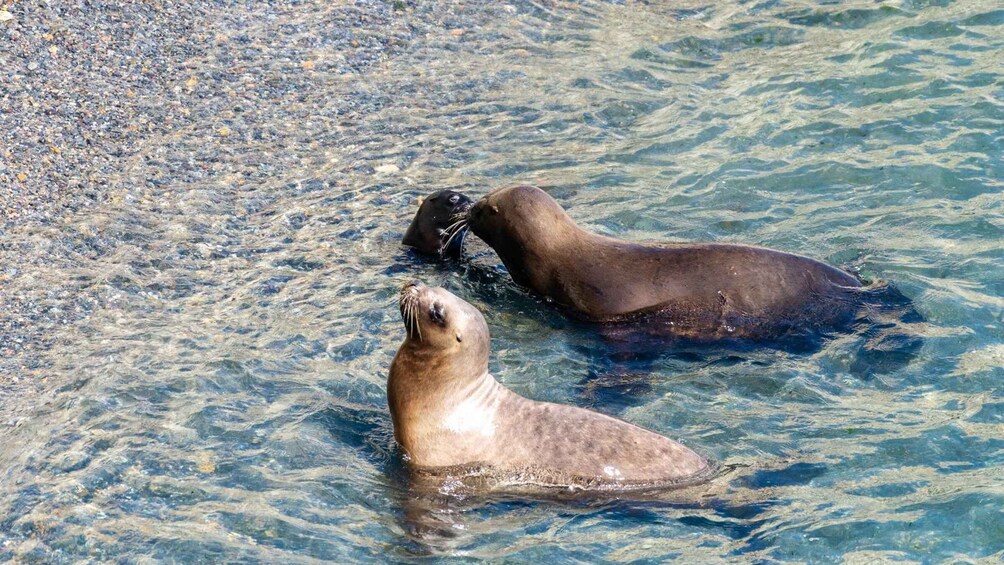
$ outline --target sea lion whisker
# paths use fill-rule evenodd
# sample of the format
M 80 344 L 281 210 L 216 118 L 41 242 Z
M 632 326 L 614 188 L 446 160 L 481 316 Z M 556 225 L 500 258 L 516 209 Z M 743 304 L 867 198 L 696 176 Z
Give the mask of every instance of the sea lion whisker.
M 466 216 L 452 223 L 442 230 L 447 233 L 448 233 L 467 223 L 468 219 Z
M 419 308 L 417 299 L 412 302 L 412 312 L 415 330 L 418 336 L 419 341 L 422 341 L 422 335 L 419 321 L 418 308 Z
M 407 335 L 411 337 L 418 333 L 420 338 L 420 329 L 416 332 L 417 324 L 417 300 L 408 288 L 404 288 L 400 295 L 399 304 Z
M 463 225 L 455 230 L 452 234 L 443 245 L 443 249 L 447 249 L 458 234 L 466 232 L 469 228 L 465 225 Z
M 445 234 L 445 238 L 443 241 L 443 247 L 444 249 L 448 246 L 446 242 L 450 241 L 457 232 L 463 228 L 463 225 L 450 231 Z
M 414 317 L 412 312 L 413 307 L 412 302 L 409 301 L 406 305 L 405 310 L 405 316 L 406 328 L 408 336 L 411 337 L 414 335 L 413 322 Z
M 419 340 L 421 340 L 421 331 L 418 323 L 417 308 L 416 300 L 412 299 L 408 299 L 405 304 L 405 313 L 406 329 L 409 336 L 410 337 L 418 336 Z
M 450 225 L 446 231 L 452 235 L 456 233 L 458 230 L 465 229 L 469 227 L 469 218 L 464 218 Z
M 446 228 L 444 229 L 444 233 L 447 234 L 447 238 L 440 248 L 441 257 L 450 246 L 457 235 L 465 232 L 469 229 L 468 218 L 465 216 L 459 220 L 451 224 Z M 460 241 L 462 246 L 464 239 L 463 234 L 461 236 Z

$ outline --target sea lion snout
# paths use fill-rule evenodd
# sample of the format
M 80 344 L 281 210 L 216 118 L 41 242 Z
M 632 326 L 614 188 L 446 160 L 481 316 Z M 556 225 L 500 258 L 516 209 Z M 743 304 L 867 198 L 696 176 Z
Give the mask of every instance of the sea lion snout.
M 499 205 L 498 201 L 494 197 L 496 193 L 490 193 L 472 205 L 467 214 L 467 224 L 474 233 L 486 241 L 491 241 L 492 237 L 490 234 L 499 229 L 498 220 L 501 218 Z
M 403 285 L 400 291 L 400 296 L 399 300 L 401 304 L 402 308 L 404 308 L 406 302 L 413 300 L 417 300 L 421 290 L 425 286 L 422 282 L 416 279 L 413 279 Z
M 472 221 L 476 221 L 481 219 L 485 215 L 486 201 L 484 198 L 473 204 L 468 213 L 468 218 Z

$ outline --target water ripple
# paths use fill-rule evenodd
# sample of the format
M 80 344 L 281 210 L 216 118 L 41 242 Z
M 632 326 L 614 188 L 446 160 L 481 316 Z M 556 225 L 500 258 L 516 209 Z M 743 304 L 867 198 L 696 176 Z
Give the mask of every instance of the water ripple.
M 110 173 L 108 199 L 62 218 L 19 227 L 0 242 L 0 283 L 29 308 L 15 327 L 31 327 L 41 353 L 1 361 L 0 388 L 0 560 L 355 561 L 453 556 L 505 560 L 750 560 L 810 562 L 1000 558 L 1002 472 L 1001 343 L 1004 339 L 1004 199 L 1001 195 L 1004 99 L 998 76 L 1004 12 L 982 3 L 915 2 L 881 5 L 788 2 L 696 4 L 681 6 L 517 2 L 389 3 L 369 10 L 340 4 L 249 6 L 222 14 L 170 97 L 142 97 L 151 117 L 184 107 L 185 121 L 152 121 L 154 131 Z M 924 316 L 903 326 L 924 343 L 902 368 L 865 378 L 855 367 L 867 334 L 837 335 L 818 352 L 682 350 L 624 362 L 594 330 L 579 326 L 514 286 L 484 244 L 469 243 L 470 263 L 447 266 L 417 258 L 397 243 L 421 196 L 446 187 L 473 195 L 517 181 L 543 185 L 584 227 L 627 239 L 741 241 L 805 253 L 896 284 Z M 689 442 L 727 470 L 710 484 L 658 501 L 454 500 L 444 507 L 410 492 L 386 408 L 385 374 L 403 333 L 395 303 L 400 281 L 414 277 L 445 286 L 483 309 L 493 332 L 493 373 L 526 396 L 596 407 Z M 351 59 L 341 52 L 348 32 L 359 50 Z

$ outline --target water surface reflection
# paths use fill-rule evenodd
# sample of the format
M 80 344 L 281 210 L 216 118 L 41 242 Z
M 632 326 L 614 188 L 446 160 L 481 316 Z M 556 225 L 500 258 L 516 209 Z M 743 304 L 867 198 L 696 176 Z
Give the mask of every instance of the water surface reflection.
M 1001 556 L 1002 356 L 1004 213 L 1001 127 L 1004 99 L 998 78 L 1003 23 L 998 8 L 982 1 L 950 4 L 906 1 L 885 5 L 691 3 L 677 6 L 519 2 L 381 6 L 396 47 L 379 50 L 384 31 L 361 20 L 352 28 L 373 59 L 347 61 L 338 46 L 340 5 L 249 6 L 218 21 L 210 48 L 187 63 L 196 83 L 177 90 L 191 118 L 180 126 L 167 124 L 113 171 L 106 200 L 49 222 L 29 223 L 5 234 L 2 261 L 19 267 L 4 291 L 75 314 L 56 324 L 43 313 L 27 321 L 52 344 L 29 363 L 7 364 L 0 406 L 0 559 L 58 562 L 81 560 L 383 560 L 445 555 L 527 560 L 750 559 L 828 563 L 839 559 L 928 560 Z M 892 280 L 925 318 L 908 326 L 924 343 L 904 365 L 863 379 L 854 367 L 862 335 L 837 335 L 815 351 L 672 351 L 646 360 L 644 388 L 615 402 L 590 395 L 589 374 L 604 369 L 600 342 L 513 285 L 492 253 L 472 241 L 470 266 L 420 261 L 398 244 L 421 195 L 445 188 L 476 195 L 516 181 L 543 185 L 585 228 L 627 239 L 740 241 L 789 250 L 859 269 L 866 278 Z M 401 281 L 415 277 L 447 288 L 483 310 L 493 333 L 493 374 L 524 397 L 605 407 L 640 425 L 680 438 L 734 470 L 714 486 L 712 501 L 563 503 L 499 500 L 433 512 L 445 531 L 462 524 L 456 539 L 409 534 L 409 496 L 385 404 L 386 369 L 403 335 L 395 303 Z

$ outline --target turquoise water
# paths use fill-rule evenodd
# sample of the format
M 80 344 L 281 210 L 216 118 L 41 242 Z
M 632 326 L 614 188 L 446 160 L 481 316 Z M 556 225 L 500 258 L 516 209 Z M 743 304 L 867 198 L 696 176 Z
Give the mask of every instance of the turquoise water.
M 108 200 L 47 223 L 31 224 L 5 235 L 7 259 L 19 258 L 8 289 L 78 313 L 74 322 L 45 328 L 51 347 L 23 367 L 11 368 L 0 392 L 0 558 L 40 562 L 410 560 L 429 556 L 531 561 L 953 562 L 1004 557 L 1004 160 L 1004 11 L 996 2 L 779 2 L 661 4 L 511 2 L 383 8 L 395 47 L 356 69 L 328 42 L 341 8 L 327 5 L 252 6 L 206 32 L 214 46 L 186 70 L 177 92 L 198 121 L 151 138 L 112 180 Z M 514 182 L 543 185 L 584 228 L 634 241 L 705 240 L 751 243 L 809 255 L 897 285 L 925 318 L 900 328 L 923 342 L 906 365 L 865 378 L 851 370 L 864 335 L 840 335 L 813 352 L 695 348 L 656 355 L 614 395 L 597 375 L 613 365 L 601 339 L 515 287 L 490 249 L 471 237 L 466 263 L 444 265 L 419 258 L 398 245 L 422 195 L 447 187 L 475 196 Z M 395 302 L 400 284 L 414 277 L 449 289 L 482 309 L 493 332 L 492 372 L 508 387 L 531 398 L 592 406 L 684 441 L 722 464 L 723 473 L 709 484 L 658 500 L 537 501 L 507 498 L 418 500 L 408 490 L 386 407 L 384 379 L 404 332 Z M 386 40 L 358 30 L 363 47 Z

